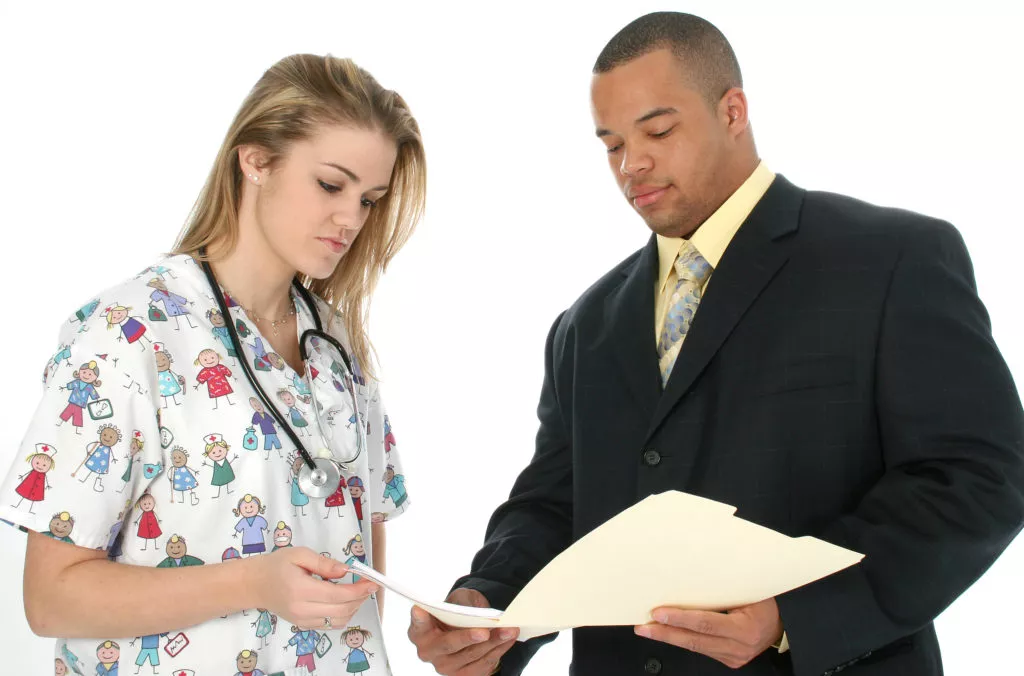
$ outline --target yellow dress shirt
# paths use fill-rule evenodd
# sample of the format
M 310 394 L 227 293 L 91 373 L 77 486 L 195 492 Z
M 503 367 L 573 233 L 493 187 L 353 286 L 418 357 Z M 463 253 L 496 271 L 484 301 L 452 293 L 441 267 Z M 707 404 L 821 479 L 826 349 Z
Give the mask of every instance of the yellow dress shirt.
M 712 274 L 705 279 L 702 291 L 706 288 L 727 247 L 735 234 L 765 193 L 776 176 L 761 161 L 751 175 L 690 237 L 691 243 L 712 267 Z M 659 341 L 668 309 L 668 303 L 678 280 L 674 268 L 674 262 L 685 241 L 683 238 L 671 238 L 657 235 L 659 259 L 659 274 L 656 281 L 655 298 L 655 342 Z M 784 633 L 780 642 L 774 646 L 782 653 L 789 649 L 788 637 Z
M 696 249 L 712 267 L 712 274 L 705 280 L 702 291 L 706 288 L 721 258 L 734 235 L 767 190 L 776 176 L 761 162 L 743 184 L 691 235 L 690 240 Z M 657 235 L 659 258 L 659 274 L 656 281 L 655 298 L 655 337 L 656 345 L 660 336 L 668 309 L 668 303 L 678 279 L 674 269 L 674 262 L 685 240 L 681 238 L 671 238 Z

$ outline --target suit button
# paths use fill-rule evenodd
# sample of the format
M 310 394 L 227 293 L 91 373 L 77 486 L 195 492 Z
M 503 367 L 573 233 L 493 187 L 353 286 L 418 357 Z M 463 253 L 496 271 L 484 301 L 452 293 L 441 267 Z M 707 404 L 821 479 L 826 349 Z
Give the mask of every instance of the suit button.
M 661 461 L 661 454 L 657 451 L 652 449 L 648 449 L 643 452 L 642 457 L 644 464 L 650 467 L 657 466 Z
M 829 669 L 829 670 L 824 671 L 822 676 L 832 676 L 836 673 L 834 669 Z
M 653 658 L 649 658 L 645 664 L 645 669 L 646 673 L 655 675 L 661 673 L 662 669 L 662 664 L 659 659 Z

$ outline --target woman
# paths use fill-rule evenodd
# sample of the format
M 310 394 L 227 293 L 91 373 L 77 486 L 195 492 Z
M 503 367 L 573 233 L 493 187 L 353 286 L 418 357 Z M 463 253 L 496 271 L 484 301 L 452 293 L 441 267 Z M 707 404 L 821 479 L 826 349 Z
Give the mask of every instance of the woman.
M 314 663 L 319 674 L 347 673 L 341 650 L 327 651 L 349 626 L 368 627 L 380 637 L 380 595 L 371 581 L 343 584 L 348 568 L 335 559 L 360 532 L 369 564 L 383 569 L 384 522 L 395 510 L 381 498 L 386 465 L 399 465 L 394 451 L 385 459 L 381 405 L 366 332 L 367 303 L 381 272 L 410 235 L 422 211 L 425 187 L 424 155 L 418 127 L 403 100 L 348 60 L 295 54 L 266 71 L 237 113 L 190 219 L 172 254 L 150 266 L 163 272 L 158 285 L 145 274 L 100 293 L 97 307 L 107 310 L 65 327 L 59 345 L 69 345 L 70 355 L 46 378 L 44 398 L 23 442 L 25 455 L 44 443 L 82 457 L 89 441 L 112 429 L 133 430 L 160 443 L 145 444 L 138 452 L 147 471 L 127 473 L 126 495 L 99 491 L 70 477 L 71 469 L 49 471 L 41 510 L 15 509 L 24 464 L 18 462 L 0 488 L 0 517 L 29 530 L 24 583 L 27 619 L 36 634 L 58 637 L 56 657 L 76 660 L 81 673 L 116 673 L 124 645 L 126 667 L 135 656 L 132 637 L 167 633 L 170 668 L 200 675 L 232 673 L 239 651 L 253 646 L 252 625 L 244 610 L 261 607 L 305 637 L 327 637 L 298 650 L 289 633 L 272 633 L 245 659 L 265 672 L 297 676 Z M 370 476 L 372 525 L 366 528 L 352 498 L 341 506 L 341 518 L 325 522 L 326 499 L 313 497 L 295 517 L 289 462 L 298 449 L 279 426 L 282 455 L 245 454 L 232 460 L 233 488 L 245 497 L 226 502 L 196 490 L 198 481 L 218 484 L 209 467 L 187 468 L 187 457 L 212 439 L 242 439 L 254 423 L 251 407 L 235 405 L 259 394 L 240 366 L 227 368 L 222 360 L 234 358 L 216 329 L 239 327 L 244 361 L 252 364 L 254 341 L 281 358 L 281 367 L 253 373 L 286 425 L 306 422 L 305 439 L 318 429 L 316 413 L 295 417 L 296 378 L 305 378 L 297 336 L 314 325 L 314 313 L 347 350 L 361 379 L 356 395 L 370 430 L 364 452 L 346 467 L 343 480 Z M 104 388 L 113 416 L 104 423 L 85 418 L 82 425 L 53 425 L 69 399 L 62 386 L 73 379 L 73 364 L 88 364 L 96 354 L 105 355 L 112 378 L 133 377 L 140 387 Z M 181 377 L 211 395 L 184 397 L 165 408 L 161 374 L 169 353 L 193 356 Z M 130 314 L 151 302 L 154 288 L 175 298 L 187 323 Z M 171 533 L 189 542 L 189 554 L 211 564 L 157 569 Z M 42 535 L 53 512 L 76 514 L 74 545 Z M 160 505 L 159 527 L 114 528 L 137 520 L 123 504 L 130 494 L 131 504 Z M 295 546 L 267 547 L 268 523 L 290 522 Z M 292 296 L 295 277 L 317 297 L 310 306 Z M 376 659 L 369 674 L 388 674 L 387 659 Z M 367 648 L 380 656 L 384 644 L 375 637 Z M 204 274 L 203 262 L 217 278 L 215 289 Z M 218 316 L 218 296 L 231 316 Z

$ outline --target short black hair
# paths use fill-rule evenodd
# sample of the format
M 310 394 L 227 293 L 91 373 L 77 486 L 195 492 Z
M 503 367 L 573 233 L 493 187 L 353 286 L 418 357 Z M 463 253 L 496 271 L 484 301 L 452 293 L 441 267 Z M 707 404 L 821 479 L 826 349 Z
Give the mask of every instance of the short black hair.
M 659 49 L 668 48 L 681 63 L 693 87 L 702 94 L 711 105 L 715 105 L 730 88 L 743 86 L 739 64 L 731 45 L 719 29 L 705 19 L 690 14 L 675 12 L 654 12 L 636 19 L 620 30 L 606 45 L 598 57 L 593 69 L 594 74 L 606 73 L 616 67 Z

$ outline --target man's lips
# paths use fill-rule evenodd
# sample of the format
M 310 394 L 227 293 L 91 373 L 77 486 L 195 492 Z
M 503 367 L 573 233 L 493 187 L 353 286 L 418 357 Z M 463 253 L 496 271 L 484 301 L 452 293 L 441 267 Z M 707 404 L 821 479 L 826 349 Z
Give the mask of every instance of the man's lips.
M 641 186 L 631 190 L 629 194 L 629 198 L 635 208 L 640 209 L 656 202 L 667 192 L 669 186 L 661 187 L 645 186 Z

